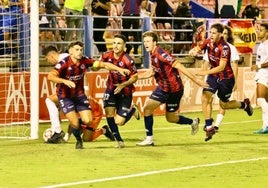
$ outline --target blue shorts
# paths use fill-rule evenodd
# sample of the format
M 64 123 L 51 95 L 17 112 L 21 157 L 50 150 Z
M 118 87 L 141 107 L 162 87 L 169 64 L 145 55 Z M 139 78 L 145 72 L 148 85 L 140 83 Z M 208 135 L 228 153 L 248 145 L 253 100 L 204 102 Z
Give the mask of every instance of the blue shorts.
M 166 104 L 166 111 L 169 112 L 174 112 L 178 110 L 179 108 L 181 99 L 183 95 L 183 89 L 177 92 L 173 93 L 171 93 L 165 92 L 158 87 L 153 91 L 153 92 L 150 97 L 152 99 Z
M 125 117 L 125 119 L 128 113 L 129 113 L 132 102 L 133 95 L 128 95 L 118 94 L 114 95 L 114 92 L 107 89 L 106 90 L 104 94 L 104 98 L 103 100 L 104 104 L 104 108 L 109 107 L 115 107 L 116 109 L 116 113 L 122 117 Z
M 207 82 L 209 86 L 209 88 L 204 88 L 203 91 L 208 91 L 214 93 L 214 94 L 218 91 L 217 95 L 219 99 L 223 102 L 228 102 L 231 96 L 235 82 L 234 78 L 227 79 L 223 79 L 221 80 L 217 77 L 210 75 L 208 75 L 207 80 Z
M 86 95 L 82 95 L 84 96 L 77 97 L 65 98 L 60 98 L 58 95 L 59 101 L 59 103 L 62 110 L 64 114 L 66 114 L 72 111 L 81 112 L 79 111 L 90 110 L 91 108 L 88 99 Z

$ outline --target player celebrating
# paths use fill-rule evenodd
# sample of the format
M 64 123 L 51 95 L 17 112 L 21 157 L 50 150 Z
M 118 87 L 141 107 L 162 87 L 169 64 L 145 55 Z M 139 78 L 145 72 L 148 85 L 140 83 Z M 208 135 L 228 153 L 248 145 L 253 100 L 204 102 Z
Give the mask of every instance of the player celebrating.
M 55 67 L 48 75 L 48 80 L 57 83 L 57 94 L 59 101 L 60 106 L 63 112 L 69 121 L 71 125 L 72 132 L 76 139 L 76 149 L 83 149 L 83 143 L 82 139 L 80 135 L 81 128 L 78 117 L 77 112 L 79 114 L 83 123 L 88 126 L 92 123 L 92 114 L 88 99 L 84 91 L 84 75 L 89 67 L 103 68 L 120 72 L 120 74 L 124 75 L 129 73 L 129 71 L 113 65 L 109 63 L 96 61 L 87 57 L 83 56 L 83 43 L 79 41 L 75 41 L 70 43 L 69 48 L 68 47 L 70 56 L 69 56 L 60 61 Z
M 137 143 L 137 146 L 154 146 L 153 135 L 153 114 L 154 110 L 164 103 L 166 104 L 166 117 L 167 121 L 173 123 L 191 125 L 193 135 L 197 133 L 198 129 L 199 122 L 199 118 L 193 119 L 188 118 L 184 116 L 178 114 L 179 104 L 180 106 L 180 101 L 183 95 L 184 88 L 179 72 L 181 72 L 197 84 L 203 87 L 208 85 L 202 81 L 198 79 L 192 74 L 175 58 L 168 52 L 159 47 L 157 43 L 158 41 L 158 37 L 156 33 L 150 31 L 143 33 L 143 41 L 146 51 L 150 52 L 151 60 L 151 67 L 145 72 L 138 75 L 138 79 L 146 79 L 154 76 L 155 79 L 158 85 L 151 95 L 144 108 L 144 120 L 146 132 L 146 138 L 143 142 Z
M 137 108 L 135 105 L 131 108 L 132 99 L 132 95 L 135 90 L 134 83 L 137 79 L 137 72 L 134 61 L 124 50 L 126 47 L 126 42 L 127 40 L 125 36 L 117 33 L 114 37 L 113 46 L 113 50 L 107 52 L 102 55 L 101 60 L 106 61 L 116 66 L 130 70 L 130 74 L 126 76 L 122 76 L 114 71 L 110 71 L 107 82 L 107 86 L 106 90 L 104 94 L 104 106 L 106 117 L 107 122 L 117 142 L 116 148 L 122 148 L 125 146 L 122 138 L 119 132 L 118 126 L 124 125 L 132 116 L 134 114 L 137 119 L 139 119 L 139 113 Z
M 197 46 L 191 50 L 190 50 L 189 54 L 195 57 L 200 50 L 206 49 L 208 53 L 208 57 L 210 65 L 210 70 L 202 70 L 197 72 L 197 75 L 202 76 L 208 75 L 207 78 L 207 82 L 209 85 L 209 87 L 203 89 L 202 98 L 202 107 L 203 113 L 205 117 L 205 124 L 204 131 L 206 132 L 206 136 L 205 141 L 212 139 L 212 137 L 217 131 L 213 125 L 212 126 L 213 120 L 210 111 L 208 107 L 212 99 L 212 95 L 216 93 L 220 100 L 220 107 L 225 110 L 230 109 L 240 108 L 246 111 L 250 117 L 253 113 L 253 109 L 250 104 L 250 100 L 247 98 L 242 102 L 234 100 L 228 100 L 231 96 L 235 82 L 234 74 L 231 65 L 231 51 L 229 46 L 223 38 L 222 34 L 224 29 L 223 25 L 219 23 L 211 25 L 210 32 L 210 38 L 206 39 L 200 46 Z

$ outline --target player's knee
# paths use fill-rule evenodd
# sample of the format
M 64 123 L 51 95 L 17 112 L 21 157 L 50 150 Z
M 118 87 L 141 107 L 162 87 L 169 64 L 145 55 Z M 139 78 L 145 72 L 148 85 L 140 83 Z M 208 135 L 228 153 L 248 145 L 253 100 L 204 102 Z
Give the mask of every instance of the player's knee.
M 119 126 L 123 126 L 125 122 L 125 119 L 117 118 L 115 118 L 115 123 Z
M 92 119 L 86 118 L 88 119 L 82 119 L 82 124 L 86 125 L 90 125 L 92 123 Z
M 174 114 L 171 114 L 167 115 L 166 113 L 166 120 L 170 123 L 177 123 L 178 121 L 178 117 L 176 114 L 174 117 Z

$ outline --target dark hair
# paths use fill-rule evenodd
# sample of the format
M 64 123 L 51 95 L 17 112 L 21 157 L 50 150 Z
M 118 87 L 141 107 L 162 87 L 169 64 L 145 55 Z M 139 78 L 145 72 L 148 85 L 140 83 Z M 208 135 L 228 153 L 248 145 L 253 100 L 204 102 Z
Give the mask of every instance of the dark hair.
M 262 23 L 260 26 L 264 27 L 267 31 L 268 29 L 268 23 Z
M 49 46 L 45 48 L 43 52 L 45 56 L 47 56 L 49 52 L 58 52 L 58 49 L 54 46 Z
M 150 31 L 146 31 L 148 32 L 143 33 L 142 37 L 144 38 L 147 37 L 151 37 L 154 39 L 152 40 L 158 42 L 158 37 L 157 33 Z
M 224 26 L 224 30 L 225 28 L 228 32 L 227 37 L 228 35 L 227 40 L 227 42 L 231 44 L 235 43 L 234 42 L 233 33 L 231 27 L 230 27 L 226 25 Z
M 119 38 L 123 40 L 125 44 L 127 41 L 127 39 L 124 35 L 120 34 L 116 34 L 115 33 L 114 38 Z
M 73 41 L 68 45 L 68 49 L 72 48 L 73 46 L 77 45 L 81 47 L 85 46 L 84 45 L 84 43 L 80 41 Z
M 218 33 L 223 33 L 224 28 L 222 24 L 220 23 L 216 23 L 212 25 L 211 25 L 210 29 L 214 28 L 215 29 L 216 29 Z

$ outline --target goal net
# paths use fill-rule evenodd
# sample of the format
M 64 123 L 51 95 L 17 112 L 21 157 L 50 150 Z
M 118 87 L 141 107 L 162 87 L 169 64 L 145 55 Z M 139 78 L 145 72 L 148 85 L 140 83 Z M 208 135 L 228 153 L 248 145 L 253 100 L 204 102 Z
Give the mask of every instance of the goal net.
M 15 1 L 4 0 L 0 6 L 0 42 L 1 40 L 0 47 L 0 138 L 25 138 L 38 139 L 38 120 L 39 112 L 38 107 L 39 77 L 38 79 L 39 71 L 39 52 L 38 47 L 39 43 L 38 36 L 38 1 L 34 0 L 23 0 L 23 4 L 19 5 L 11 4 Z

